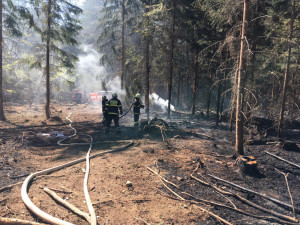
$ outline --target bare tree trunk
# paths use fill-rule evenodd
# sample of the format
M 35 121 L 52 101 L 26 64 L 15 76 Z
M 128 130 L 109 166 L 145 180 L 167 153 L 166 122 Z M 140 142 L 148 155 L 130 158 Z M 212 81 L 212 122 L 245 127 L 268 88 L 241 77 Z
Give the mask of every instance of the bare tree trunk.
M 194 66 L 195 64 L 194 71 L 194 76 L 193 93 L 193 98 L 192 102 L 193 100 L 192 109 L 192 115 L 195 115 L 196 107 L 196 97 L 197 91 L 198 75 L 198 63 L 199 65 L 198 59 L 198 55 L 196 51 L 195 50 L 194 61 Z
M 170 119 L 171 104 L 172 90 L 172 85 L 174 66 L 174 55 L 175 35 L 175 20 L 176 0 L 173 0 L 173 12 L 172 21 L 171 38 L 170 58 L 170 67 L 168 83 L 168 113 L 167 118 Z
M 3 56 L 2 51 L 3 53 L 3 44 L 2 46 L 3 38 L 3 29 L 2 10 L 3 6 L 2 5 L 2 0 L 0 0 L 0 119 L 1 121 L 5 121 L 4 108 L 3 88 L 3 69 L 2 64 Z
M 125 45 L 125 0 L 122 0 L 122 18 L 122 32 L 121 30 L 122 39 L 121 56 L 122 54 L 121 65 L 121 88 L 123 91 L 124 87 L 125 67 L 125 50 L 126 52 Z
M 212 84 L 212 80 L 210 80 L 209 88 L 207 100 L 207 103 L 206 108 L 207 106 L 206 113 L 206 117 L 209 118 L 210 112 L 211 98 L 211 94 Z
M 229 130 L 231 133 L 233 129 L 233 124 L 235 111 L 236 107 L 236 96 L 237 84 L 238 70 L 236 70 L 234 79 L 233 92 L 231 107 L 231 111 L 229 125 L 230 123 Z
M 278 137 L 281 137 L 281 132 L 283 124 L 285 107 L 286 99 L 287 80 L 288 80 L 290 69 L 291 48 L 291 43 L 293 36 L 294 23 L 295 11 L 295 4 L 296 0 L 293 0 L 292 15 L 291 14 L 290 27 L 290 32 L 288 46 L 288 53 L 285 71 L 284 81 L 283 86 L 282 97 L 280 114 L 279 118 L 278 133 Z
M 181 93 L 181 89 L 183 77 L 181 71 L 180 74 L 178 76 L 177 92 L 177 104 L 176 104 L 179 109 L 180 106 L 180 101 Z
M 216 108 L 216 126 L 220 125 L 219 124 L 219 119 L 220 111 L 221 105 L 220 107 L 221 102 L 221 98 L 222 86 L 223 88 L 222 82 L 219 82 L 218 87 L 217 101 Z
M 246 61 L 244 53 L 246 40 L 246 33 L 248 25 L 248 9 L 250 2 L 250 0 L 244 0 L 243 21 L 242 27 L 241 42 L 238 73 L 237 82 L 236 104 L 236 144 L 235 148 L 236 156 L 240 155 L 244 155 L 243 142 L 243 123 L 242 104 L 242 100 L 243 86 L 242 81 L 244 74 L 246 64 L 245 61 Z
M 51 10 L 52 0 L 48 0 L 48 5 L 47 24 L 47 34 L 46 59 L 46 101 L 45 110 L 47 119 L 51 118 L 50 117 L 50 42 L 51 24 Z
M 150 115 L 149 111 L 150 105 L 149 97 L 150 93 L 150 46 L 149 35 L 151 34 L 147 34 L 147 35 L 145 38 L 145 53 L 144 51 L 145 57 L 144 55 L 145 59 L 145 102 L 147 118 L 148 122 L 150 119 Z M 146 2 L 148 3 L 145 7 L 145 13 L 146 15 L 149 11 L 149 9 L 148 7 L 151 3 L 151 1 Z M 147 17 L 146 25 L 147 23 L 147 28 L 149 25 L 149 20 Z

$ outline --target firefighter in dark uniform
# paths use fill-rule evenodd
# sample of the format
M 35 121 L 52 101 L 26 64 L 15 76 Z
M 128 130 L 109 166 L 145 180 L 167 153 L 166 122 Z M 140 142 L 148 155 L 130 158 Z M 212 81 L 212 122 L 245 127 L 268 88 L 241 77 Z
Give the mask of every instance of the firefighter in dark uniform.
M 142 108 L 144 108 L 144 104 L 143 106 L 141 100 L 141 96 L 138 92 L 135 97 L 135 101 L 133 105 L 134 121 L 134 126 L 139 126 L 139 122 L 140 110 Z
M 106 125 L 108 114 L 108 108 L 107 103 L 108 105 L 108 100 L 106 95 L 103 95 L 102 98 L 102 109 L 103 119 L 102 121 L 103 125 Z
M 116 97 L 118 97 L 117 93 L 113 93 L 112 96 L 112 98 L 108 101 L 107 105 L 108 109 L 108 114 L 106 126 L 105 132 L 108 133 L 111 125 L 112 120 L 114 120 L 114 122 L 116 129 L 117 132 L 120 132 L 119 121 L 119 113 L 122 114 L 123 114 L 122 106 L 121 101 Z

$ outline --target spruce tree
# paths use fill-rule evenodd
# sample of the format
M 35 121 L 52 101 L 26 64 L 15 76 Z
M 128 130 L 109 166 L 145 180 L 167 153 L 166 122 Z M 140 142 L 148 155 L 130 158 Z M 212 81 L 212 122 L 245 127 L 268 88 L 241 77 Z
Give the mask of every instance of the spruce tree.
M 4 121 L 5 120 L 4 109 L 3 86 L 3 30 L 8 35 L 12 37 L 21 37 L 22 35 L 18 24 L 21 19 L 27 19 L 30 23 L 31 26 L 33 24 L 33 20 L 31 15 L 28 10 L 28 9 L 23 6 L 16 5 L 10 0 L 0 0 L 0 120 Z
M 39 47 L 40 51 L 37 53 L 35 62 L 32 66 L 43 68 L 45 72 L 46 82 L 46 100 L 45 109 L 46 117 L 50 119 L 50 103 L 51 87 L 50 85 L 51 71 L 55 66 L 57 70 L 62 67 L 71 70 L 74 68 L 74 61 L 79 60 L 76 56 L 65 50 L 61 45 L 75 45 L 79 42 L 75 39 L 79 32 L 82 28 L 77 17 L 82 11 L 80 8 L 70 3 L 70 1 L 62 0 L 43 0 L 39 1 L 30 1 L 35 10 L 36 15 L 39 20 L 35 24 L 34 28 L 40 36 L 42 44 Z

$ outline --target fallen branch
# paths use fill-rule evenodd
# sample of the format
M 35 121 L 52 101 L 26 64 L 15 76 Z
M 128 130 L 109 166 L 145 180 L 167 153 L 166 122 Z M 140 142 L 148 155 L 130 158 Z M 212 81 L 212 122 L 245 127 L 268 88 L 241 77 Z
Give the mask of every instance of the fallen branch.
M 61 190 L 57 189 L 48 187 L 47 189 L 49 189 L 53 191 L 62 193 L 67 194 L 71 194 L 74 192 L 70 191 Z M 46 188 L 43 187 L 39 187 L 44 190 Z
M 284 220 L 290 221 L 294 223 L 298 223 L 299 221 L 295 218 L 278 213 L 272 210 L 267 209 L 248 200 L 244 198 L 237 194 L 221 189 L 216 186 L 204 181 L 203 181 L 196 177 L 192 175 L 191 174 L 191 178 L 192 178 L 199 182 L 216 190 L 216 191 L 221 193 L 225 195 L 233 197 L 245 203 L 246 204 L 266 213 L 272 214 L 273 215 Z
M 14 187 L 23 183 L 23 181 L 10 185 L 6 186 L 0 188 L 0 192 L 10 189 Z
M 207 176 L 211 177 L 217 180 L 225 183 L 240 189 L 248 192 L 254 194 L 271 201 L 276 203 L 287 208 L 292 209 L 294 207 L 284 202 L 282 202 L 278 200 L 261 193 L 251 190 L 247 188 L 245 188 L 241 186 L 228 181 L 220 178 L 213 175 L 207 174 Z M 300 211 L 300 209 L 296 210 L 299 211 Z
M 280 157 L 266 151 L 264 152 L 271 156 L 288 164 L 298 168 L 299 169 L 300 169 L 300 165 L 294 163 L 284 159 Z
M 84 218 L 90 223 L 91 223 L 91 217 L 86 213 L 82 211 L 68 202 L 64 200 L 53 191 L 52 191 L 48 188 L 43 188 L 43 190 L 55 200 L 65 207 L 69 209 L 74 213 Z
M 223 197 L 225 199 L 235 208 L 237 208 L 235 204 L 228 198 L 221 193 L 220 192 L 216 192 Z M 200 163 L 198 163 L 196 169 L 194 169 L 191 175 L 192 178 L 193 175 L 198 169 L 200 165 Z M 202 178 L 207 182 L 205 182 L 208 187 L 209 185 L 209 184 L 203 176 L 201 174 Z
M 277 169 L 276 169 L 278 172 L 282 174 L 285 178 L 285 180 L 287 187 L 291 202 L 292 206 L 293 214 L 294 212 L 294 216 L 296 219 L 296 216 L 294 204 L 293 198 L 291 193 L 287 177 L 288 177 L 289 174 L 287 172 L 287 174 Z
M 18 219 L 12 218 L 8 218 L 0 217 L 0 224 L 3 225 L 47 225 L 43 223 L 41 223 L 34 222 Z
M 179 188 L 177 185 L 169 181 L 164 178 L 159 174 L 157 172 L 146 166 L 147 169 L 158 176 L 164 181 L 169 184 L 177 188 Z
M 199 207 L 201 211 L 208 213 L 209 215 L 215 218 L 223 223 L 228 225 L 232 225 L 231 223 L 222 218 L 208 210 L 199 206 L 198 204 L 197 207 Z M 178 198 L 175 199 L 183 201 L 188 201 L 185 199 L 177 193 L 174 191 L 164 183 L 162 178 L 160 176 L 160 180 L 165 187 Z M 158 173 L 157 175 L 159 175 Z
M 272 217 L 261 216 L 248 213 L 243 210 L 236 208 L 231 207 L 223 204 L 206 200 L 198 198 L 195 197 L 185 192 L 181 192 L 184 194 L 194 199 L 198 200 L 196 201 L 188 200 L 187 201 L 191 202 L 189 203 L 197 204 L 201 204 L 203 203 L 213 205 L 218 207 L 222 207 L 227 209 L 232 210 L 243 215 L 244 215 L 258 219 L 261 219 L 270 221 L 275 221 L 279 223 L 287 223 L 287 222 L 271 216 Z M 290 224 L 294 224 L 296 223 L 292 223 Z

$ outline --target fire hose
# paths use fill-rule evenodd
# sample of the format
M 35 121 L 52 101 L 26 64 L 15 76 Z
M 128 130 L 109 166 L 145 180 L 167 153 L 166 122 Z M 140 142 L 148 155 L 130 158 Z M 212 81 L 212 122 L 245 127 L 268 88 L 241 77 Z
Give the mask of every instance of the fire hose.
M 81 162 L 86 161 L 87 163 L 86 168 L 86 172 L 84 180 L 84 192 L 86 200 L 91 217 L 91 224 L 96 225 L 97 223 L 96 216 L 93 208 L 91 202 L 90 198 L 88 194 L 88 189 L 87 187 L 89 171 L 89 159 L 109 153 L 119 151 L 126 149 L 134 144 L 132 141 L 130 143 L 123 147 L 94 154 L 90 156 L 90 152 L 92 147 L 93 141 L 92 137 L 88 135 L 91 139 L 90 146 L 86 157 L 71 161 L 57 166 L 33 173 L 26 178 L 22 185 L 21 190 L 21 196 L 24 203 L 30 211 L 47 222 L 51 224 L 58 225 L 73 225 L 73 224 L 63 220 L 59 219 L 48 214 L 37 207 L 30 199 L 28 195 L 29 188 L 28 187 L 29 183 L 36 177 L 42 175 L 47 174 L 51 172 L 57 171 L 63 168 L 71 166 Z M 72 127 L 72 121 L 68 118 L 72 115 L 70 114 L 67 118 L 71 123 L 68 125 L 74 130 L 74 134 L 70 136 L 59 141 L 57 144 L 62 146 L 75 145 L 73 144 L 80 145 L 85 145 L 88 143 L 80 143 L 62 144 L 61 142 L 71 138 L 77 134 L 77 130 Z
M 128 111 L 118 118 L 121 118 L 128 114 L 128 113 L 131 109 L 133 107 L 134 103 L 132 103 Z

